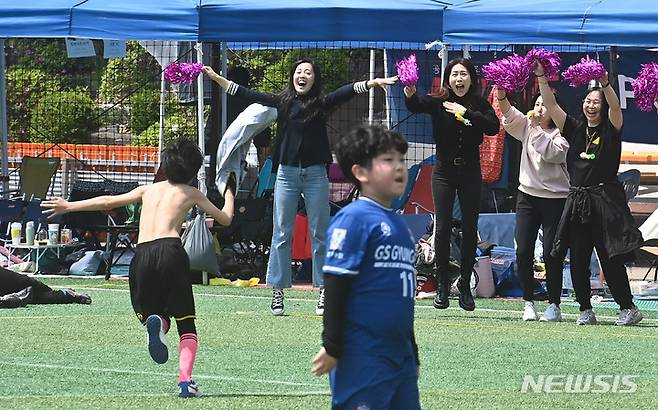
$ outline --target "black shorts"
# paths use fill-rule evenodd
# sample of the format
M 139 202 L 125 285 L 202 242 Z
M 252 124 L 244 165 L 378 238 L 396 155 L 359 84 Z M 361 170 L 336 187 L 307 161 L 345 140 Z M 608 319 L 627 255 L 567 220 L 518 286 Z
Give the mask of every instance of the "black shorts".
M 132 305 L 139 320 L 144 323 L 148 316 L 154 314 L 172 317 L 178 320 L 189 318 L 195 318 L 195 309 L 190 275 L 189 258 L 183 247 L 179 238 L 163 238 L 138 244 L 130 266 L 129 282 Z

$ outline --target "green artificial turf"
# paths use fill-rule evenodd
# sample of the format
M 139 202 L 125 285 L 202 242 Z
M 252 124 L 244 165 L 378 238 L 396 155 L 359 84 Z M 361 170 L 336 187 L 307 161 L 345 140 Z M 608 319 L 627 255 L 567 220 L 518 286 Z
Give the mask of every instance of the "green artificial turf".
M 198 317 L 199 349 L 194 375 L 205 397 L 192 399 L 177 399 L 178 339 L 174 328 L 169 334 L 170 361 L 163 365 L 152 363 L 145 346 L 145 332 L 132 312 L 126 281 L 44 279 L 51 286 L 69 286 L 92 295 L 93 305 L 59 305 L 0 310 L 0 409 L 180 408 L 245 409 L 325 409 L 331 407 L 327 377 L 317 378 L 310 374 L 311 360 L 320 345 L 321 317 L 313 315 L 317 293 L 302 291 L 286 291 L 286 317 L 274 317 L 269 313 L 270 289 L 199 286 L 194 287 Z M 446 312 L 431 308 L 431 301 L 419 301 L 416 311 L 416 338 L 419 346 L 421 367 L 419 383 L 422 407 L 426 409 L 460 408 L 464 409 L 563 408 L 658 408 L 658 311 L 645 311 L 645 319 L 640 326 L 621 328 L 613 325 L 616 310 L 596 307 L 601 326 L 579 327 L 574 325 L 578 308 L 564 303 L 562 323 L 523 323 L 520 319 L 521 302 L 477 299 L 477 311 L 468 313 L 459 309 L 455 300 Z M 521 393 L 524 375 L 634 375 L 638 386 L 635 393 L 578 394 L 560 393 Z M 538 303 L 540 311 L 547 305 Z

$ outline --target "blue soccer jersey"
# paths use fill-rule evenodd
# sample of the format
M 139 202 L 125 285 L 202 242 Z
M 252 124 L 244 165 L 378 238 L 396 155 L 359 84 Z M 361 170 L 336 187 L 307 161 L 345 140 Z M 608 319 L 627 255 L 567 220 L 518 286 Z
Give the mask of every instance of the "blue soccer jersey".
M 401 364 L 406 360 L 414 357 L 412 342 L 415 294 L 414 256 L 415 252 L 413 237 L 405 222 L 393 211 L 363 197 L 341 210 L 334 218 L 328 230 L 327 255 L 323 269 L 325 274 L 354 277 L 348 297 L 343 335 L 344 347 L 344 357 L 380 357 Z

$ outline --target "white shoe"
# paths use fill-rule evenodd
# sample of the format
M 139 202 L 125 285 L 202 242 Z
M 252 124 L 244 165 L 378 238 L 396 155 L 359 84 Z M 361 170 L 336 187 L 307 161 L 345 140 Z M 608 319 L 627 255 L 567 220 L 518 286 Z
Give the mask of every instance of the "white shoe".
M 639 323 L 643 318 L 641 313 L 638 308 L 634 306 L 633 308 L 629 309 L 624 309 L 620 311 L 619 317 L 615 324 L 619 326 L 623 326 L 632 325 Z
M 271 305 L 271 313 L 275 316 L 280 316 L 284 314 L 284 294 L 283 289 L 273 288 L 273 295 Z
M 593 325 L 597 324 L 597 320 L 595 315 L 592 309 L 588 309 L 586 310 L 581 312 L 580 317 L 576 320 L 576 324 L 579 325 Z
M 324 288 L 320 288 L 319 297 L 316 307 L 316 311 L 315 311 L 317 315 L 323 315 L 324 311 L 325 301 L 325 290 Z
M 538 318 L 534 302 L 530 301 L 526 301 L 525 304 L 523 312 L 523 318 L 522 316 L 523 321 L 536 321 Z
M 544 313 L 540 319 L 540 321 L 549 322 L 559 322 L 562 320 L 560 307 L 554 303 L 551 303 L 547 308 Z

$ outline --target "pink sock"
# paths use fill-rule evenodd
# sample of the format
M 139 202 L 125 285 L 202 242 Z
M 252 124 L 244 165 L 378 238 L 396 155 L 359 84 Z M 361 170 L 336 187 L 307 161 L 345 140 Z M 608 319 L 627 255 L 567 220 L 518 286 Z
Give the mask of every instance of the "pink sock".
M 191 380 L 192 371 L 198 347 L 198 342 L 197 335 L 193 333 L 186 333 L 180 336 L 179 353 L 179 378 L 178 382 L 187 381 Z

